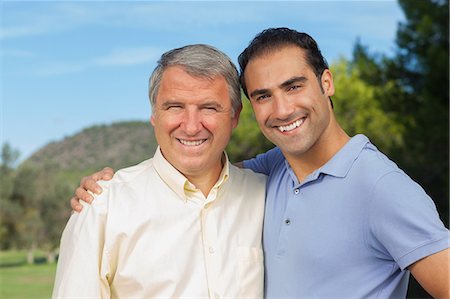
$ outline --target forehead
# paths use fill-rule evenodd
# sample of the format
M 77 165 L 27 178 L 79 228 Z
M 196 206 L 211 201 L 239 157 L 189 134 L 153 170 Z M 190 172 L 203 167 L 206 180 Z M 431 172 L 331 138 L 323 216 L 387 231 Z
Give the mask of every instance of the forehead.
M 212 78 L 202 77 L 191 75 L 181 67 L 177 66 L 170 66 L 163 72 L 158 92 L 157 99 L 168 99 L 175 100 L 192 99 L 190 100 L 199 99 L 204 99 L 229 100 L 228 86 L 226 80 L 223 76 L 216 76 Z
M 314 76 L 314 72 L 307 62 L 305 50 L 298 47 L 289 45 L 284 47 L 275 49 L 251 59 L 245 69 L 244 76 L 245 81 L 249 94 L 255 89 L 264 89 L 273 88 L 294 77 L 303 77 L 307 78 Z

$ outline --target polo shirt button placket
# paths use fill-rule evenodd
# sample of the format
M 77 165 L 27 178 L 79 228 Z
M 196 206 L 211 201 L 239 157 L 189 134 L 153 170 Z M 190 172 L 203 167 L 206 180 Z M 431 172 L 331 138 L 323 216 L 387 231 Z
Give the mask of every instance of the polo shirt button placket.
M 300 191 L 297 187 L 295 190 L 294 188 L 294 194 L 297 195 L 301 192 Z

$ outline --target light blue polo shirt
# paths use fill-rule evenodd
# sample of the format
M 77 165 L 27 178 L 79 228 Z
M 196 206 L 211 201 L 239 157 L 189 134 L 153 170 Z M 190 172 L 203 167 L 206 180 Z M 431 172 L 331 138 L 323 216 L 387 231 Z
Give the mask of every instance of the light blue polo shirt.
M 332 159 L 300 183 L 279 149 L 276 148 L 243 163 L 245 167 L 268 175 L 263 241 L 265 256 L 266 298 L 317 298 L 322 297 L 345 298 L 405 298 L 409 279 L 408 266 L 420 259 L 449 247 L 449 233 L 440 219 L 433 202 L 424 190 L 375 147 L 364 135 L 357 135 L 350 140 Z

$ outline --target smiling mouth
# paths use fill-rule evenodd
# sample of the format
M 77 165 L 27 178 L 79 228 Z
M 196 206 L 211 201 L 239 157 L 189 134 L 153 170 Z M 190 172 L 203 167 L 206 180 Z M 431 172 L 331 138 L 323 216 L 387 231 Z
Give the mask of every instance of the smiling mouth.
M 177 140 L 182 144 L 186 146 L 198 146 L 204 143 L 207 139 L 204 139 L 192 141 L 180 139 Z
M 305 119 L 303 118 L 301 119 L 296 121 L 288 125 L 284 126 L 279 126 L 277 127 L 280 132 L 288 132 L 293 130 L 301 126 Z

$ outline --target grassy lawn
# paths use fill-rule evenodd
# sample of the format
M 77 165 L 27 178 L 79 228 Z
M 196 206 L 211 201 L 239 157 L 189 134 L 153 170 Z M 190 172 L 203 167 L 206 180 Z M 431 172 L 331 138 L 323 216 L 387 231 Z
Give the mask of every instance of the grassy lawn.
M 21 251 L 6 251 L 4 252 L 0 252 L 0 298 L 11 299 L 24 299 L 28 298 L 32 299 L 36 298 L 50 298 L 53 286 L 56 264 L 46 264 L 44 261 L 42 256 L 37 255 L 37 263 L 33 265 L 26 265 L 26 253 Z

